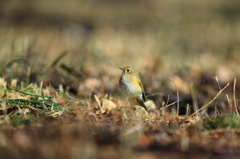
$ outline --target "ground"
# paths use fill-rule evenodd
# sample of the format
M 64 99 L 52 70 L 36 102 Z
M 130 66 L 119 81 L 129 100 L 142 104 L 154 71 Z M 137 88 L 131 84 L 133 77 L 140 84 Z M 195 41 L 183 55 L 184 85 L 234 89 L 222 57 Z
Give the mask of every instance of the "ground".
M 222 0 L 214 2 L 192 1 L 188 0 L 178 1 L 104 1 L 61 1 L 57 2 L 39 1 L 17 1 L 0 1 L 0 96 L 1 102 L 0 115 L 0 158 L 98 158 L 102 159 L 119 158 L 137 158 L 141 159 L 170 158 L 238 158 L 240 141 L 239 94 L 240 90 L 239 81 L 240 26 L 239 17 L 238 1 L 227 2 Z M 125 101 L 124 95 L 120 92 L 118 81 L 122 72 L 118 67 L 131 66 L 139 72 L 146 93 L 148 112 L 135 103 Z

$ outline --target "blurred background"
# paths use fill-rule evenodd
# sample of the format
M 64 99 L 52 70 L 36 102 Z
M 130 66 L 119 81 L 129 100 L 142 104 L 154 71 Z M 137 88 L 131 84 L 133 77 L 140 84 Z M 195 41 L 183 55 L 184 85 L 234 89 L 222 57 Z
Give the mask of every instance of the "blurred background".
M 117 89 L 118 81 L 121 72 L 118 68 L 122 66 L 132 66 L 140 72 L 147 94 L 163 92 L 167 94 L 172 91 L 176 93 L 176 89 L 169 77 L 174 81 L 180 91 L 186 94 L 190 93 L 189 83 L 201 87 L 213 82 L 219 92 L 215 76 L 217 76 L 221 85 L 233 81 L 234 77 L 239 77 L 240 47 L 240 19 L 239 0 L 230 1 L 221 0 L 217 1 L 186 0 L 180 1 L 161 1 L 155 0 L 151 1 L 135 0 L 112 1 L 102 0 L 95 1 L 91 0 L 50 1 L 42 0 L 38 1 L 22 0 L 14 1 L 0 1 L 0 75 L 8 80 L 17 79 L 19 83 L 24 80 L 25 84 L 43 81 L 45 85 L 60 85 L 69 86 L 72 92 L 79 95 L 83 94 L 86 85 L 96 88 L 102 93 L 115 95 L 119 93 Z
M 205 154 L 208 158 L 212 158 L 209 154 L 219 154 L 216 158 L 237 152 L 239 155 L 239 131 L 234 132 L 228 124 L 239 125 L 239 116 L 217 122 L 215 132 L 206 133 L 210 124 L 206 124 L 205 128 L 198 126 L 200 131 L 194 133 L 184 128 L 185 118 L 168 114 L 164 114 L 166 107 L 171 108 L 166 105 L 180 100 L 180 115 L 185 115 L 187 104 L 193 111 L 193 106 L 200 107 L 210 102 L 229 81 L 230 85 L 207 108 L 210 115 L 216 115 L 228 112 L 235 112 L 234 108 L 239 108 L 240 76 L 240 1 L 236 0 L 227 1 L 223 0 L 212 1 L 194 0 L 120 0 L 50 0 L 0 0 L 0 93 L 2 114 L 0 118 L 1 127 L 0 132 L 0 158 L 80 158 L 92 159 L 123 158 L 151 159 L 160 158 L 188 158 L 202 159 Z M 121 71 L 118 67 L 131 66 L 139 72 L 148 98 L 153 100 L 158 110 L 150 112 L 146 119 L 137 111 L 128 108 L 121 99 L 118 83 Z M 54 100 L 61 106 L 55 107 L 49 97 L 51 109 L 43 109 L 37 104 L 30 103 L 43 92 L 44 96 L 54 95 Z M 6 83 L 2 78 L 6 80 L 9 86 L 14 85 L 13 79 L 17 79 L 17 89 L 24 93 L 29 88 L 40 91 L 35 97 L 33 91 L 24 94 L 11 90 L 2 94 L 2 87 L 6 92 Z M 108 114 L 99 111 L 100 104 L 104 105 L 104 102 L 115 107 Z M 16 108 L 8 115 L 4 115 L 6 100 L 16 101 L 7 109 Z M 22 107 L 18 98 L 27 99 Z M 228 132 L 223 131 L 220 123 L 225 124 Z M 47 91 L 50 85 L 59 90 Z M 153 157 L 151 152 L 157 153 L 158 157 Z M 236 76 L 236 88 L 233 82 Z M 45 95 L 43 91 L 51 93 Z M 31 83 L 36 83 L 29 87 Z

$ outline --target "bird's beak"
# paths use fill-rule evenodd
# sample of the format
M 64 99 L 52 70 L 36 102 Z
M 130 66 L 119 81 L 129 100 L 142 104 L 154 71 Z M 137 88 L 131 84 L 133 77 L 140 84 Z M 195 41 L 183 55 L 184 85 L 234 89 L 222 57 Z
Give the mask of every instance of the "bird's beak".
M 120 68 L 123 72 L 123 68 L 120 67 L 119 70 Z

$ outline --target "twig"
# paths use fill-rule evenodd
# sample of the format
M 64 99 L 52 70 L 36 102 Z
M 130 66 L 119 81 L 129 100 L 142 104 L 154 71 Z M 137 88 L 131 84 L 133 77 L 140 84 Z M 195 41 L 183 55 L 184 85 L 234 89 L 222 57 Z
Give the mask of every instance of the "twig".
M 239 115 L 238 108 L 237 110 L 236 97 L 236 76 L 234 80 L 233 93 L 233 100 L 235 108 L 237 115 Z
M 178 100 L 174 102 L 165 106 L 164 109 L 172 105 L 173 105 L 178 102 L 179 104 L 179 101 L 182 101 L 180 100 Z
M 186 107 L 186 116 L 188 116 L 190 111 L 190 107 L 188 103 Z
M 179 101 L 179 95 L 178 89 L 175 83 L 171 77 L 170 78 L 170 79 L 173 83 L 177 91 L 177 101 Z M 177 104 L 177 117 L 179 113 L 179 102 Z
M 218 85 L 219 89 L 220 90 L 221 90 L 220 83 L 219 85 L 219 80 L 217 76 L 216 76 L 214 77 L 213 77 L 216 81 Z
M 193 111 L 197 111 L 199 109 L 198 105 L 198 101 L 197 96 L 193 85 L 191 82 L 190 87 L 190 89 L 193 103 Z
M 227 83 L 227 84 L 224 88 L 220 90 L 216 96 L 208 103 L 201 108 L 196 111 L 191 115 L 189 116 L 192 117 L 193 116 L 200 111 L 211 104 L 224 90 L 228 87 L 230 83 Z
M 232 108 L 232 102 L 229 98 L 227 93 L 226 96 L 227 98 L 230 111 L 231 114 L 232 112 L 233 109 Z

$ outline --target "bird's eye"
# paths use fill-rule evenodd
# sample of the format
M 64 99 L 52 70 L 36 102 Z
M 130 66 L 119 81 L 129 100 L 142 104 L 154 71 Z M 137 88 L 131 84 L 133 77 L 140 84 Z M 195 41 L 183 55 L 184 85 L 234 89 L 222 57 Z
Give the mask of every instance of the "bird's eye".
M 130 72 L 130 69 L 125 70 L 128 72 Z

